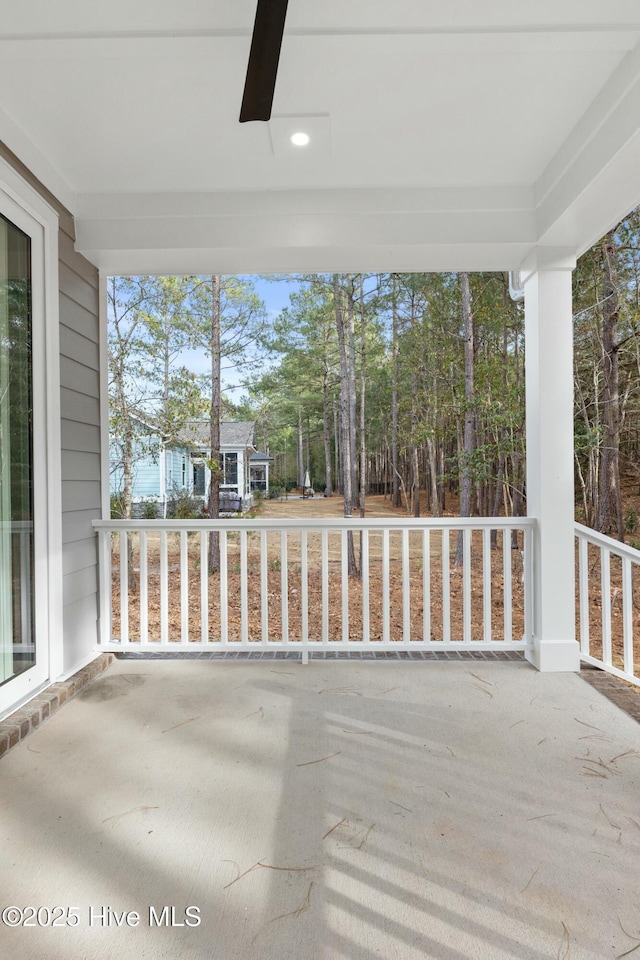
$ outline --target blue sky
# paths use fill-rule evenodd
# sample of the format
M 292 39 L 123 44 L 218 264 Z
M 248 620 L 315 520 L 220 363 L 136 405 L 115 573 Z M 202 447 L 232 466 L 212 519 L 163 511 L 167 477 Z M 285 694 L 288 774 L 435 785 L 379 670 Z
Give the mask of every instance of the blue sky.
M 244 275 L 242 279 L 251 280 L 257 294 L 265 303 L 268 317 L 273 320 L 289 303 L 290 294 L 300 289 L 300 281 L 291 275 L 268 279 L 263 276 L 254 276 Z M 232 400 L 238 401 L 243 393 L 240 382 L 247 374 L 224 366 L 223 361 L 222 378 L 222 387 Z M 194 372 L 200 374 L 210 373 L 210 359 L 202 350 L 190 350 L 183 353 L 181 357 L 181 362 Z

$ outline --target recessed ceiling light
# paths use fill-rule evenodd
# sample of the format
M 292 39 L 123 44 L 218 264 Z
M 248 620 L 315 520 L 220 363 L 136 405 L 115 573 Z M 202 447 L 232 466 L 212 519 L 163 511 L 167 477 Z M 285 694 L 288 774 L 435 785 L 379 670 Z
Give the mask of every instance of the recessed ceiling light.
M 267 125 L 271 148 L 273 155 L 285 164 L 296 164 L 296 160 L 314 162 L 331 157 L 331 122 L 329 114 L 309 114 L 281 115 L 273 114 Z M 251 123 L 244 125 L 251 128 Z

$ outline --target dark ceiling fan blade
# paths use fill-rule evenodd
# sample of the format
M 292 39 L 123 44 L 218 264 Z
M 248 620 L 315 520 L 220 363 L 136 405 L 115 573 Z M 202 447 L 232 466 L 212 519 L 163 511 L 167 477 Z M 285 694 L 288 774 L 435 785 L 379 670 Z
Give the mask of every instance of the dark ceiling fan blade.
M 240 117 L 240 122 L 259 120 L 266 121 L 270 119 L 287 8 L 288 0 L 258 0 Z

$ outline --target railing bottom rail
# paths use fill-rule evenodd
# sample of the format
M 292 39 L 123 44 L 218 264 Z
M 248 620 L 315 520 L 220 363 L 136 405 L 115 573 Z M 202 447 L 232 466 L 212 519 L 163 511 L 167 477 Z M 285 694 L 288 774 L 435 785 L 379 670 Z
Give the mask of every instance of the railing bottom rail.
M 135 642 L 122 643 L 113 641 L 100 647 L 104 652 L 173 655 L 177 658 L 186 655 L 210 654 L 224 656 L 228 654 L 250 654 L 267 657 L 277 654 L 298 657 L 305 665 L 313 656 L 344 657 L 365 654 L 374 658 L 392 653 L 400 658 L 404 656 L 412 657 L 422 653 L 450 655 L 470 653 L 481 653 L 488 656 L 502 652 L 523 653 L 533 647 L 523 641 L 496 641 L 488 645 L 484 642 L 469 643 L 452 641 L 447 643 L 439 641 L 428 642 L 414 641 L 408 644 L 392 642 L 371 642 L 351 641 L 346 644 L 340 641 L 326 644 L 320 642 L 305 644 L 294 641 L 286 643 L 274 641 L 266 644 L 233 642 L 225 644 L 218 642 L 201 643 L 195 642 L 185 645 L 175 642 L 142 644 Z

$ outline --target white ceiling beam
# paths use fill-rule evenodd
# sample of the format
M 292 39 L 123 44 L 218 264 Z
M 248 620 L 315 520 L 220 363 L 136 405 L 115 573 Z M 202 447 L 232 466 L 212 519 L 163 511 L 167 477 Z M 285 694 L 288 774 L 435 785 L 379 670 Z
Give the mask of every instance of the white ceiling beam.
M 142 218 L 187 218 L 229 216 L 280 215 L 366 213 L 425 213 L 443 212 L 461 214 L 516 212 L 529 215 L 534 207 L 534 192 L 531 186 L 473 186 L 366 188 L 232 191 L 122 194 L 79 194 L 76 199 L 76 213 L 80 220 L 136 220 Z
M 518 268 L 530 249 L 530 244 L 476 244 L 460 243 L 450 245 L 439 243 L 404 247 L 400 245 L 371 247 L 361 244 L 357 246 L 307 247 L 194 249 L 122 250 L 83 250 L 84 254 L 99 267 L 102 275 L 208 275 L 212 273 L 232 274 L 409 272 L 504 271 Z
M 288 12 L 287 33 L 296 35 L 318 33 L 324 35 L 372 32 L 403 33 L 419 31 L 446 32 L 554 29 L 559 30 L 596 30 L 636 28 L 640 23 L 640 11 L 636 0 L 609 0 L 605 6 L 600 0 L 538 0 L 534 3 L 515 3 L 509 0 L 449 0 L 444 4 L 427 3 L 421 0 L 351 0 L 347 3 L 342 0 L 296 0 Z M 133 35 L 157 31 L 214 30 L 221 32 L 251 32 L 255 10 L 255 0 L 175 0 L 111 0 L 108 4 L 78 4 L 77 0 L 22 0 L 3 9 L 2 32 L 9 36 L 50 35 L 94 35 L 107 32 Z
M 169 247 L 205 248 L 247 246 L 312 246 L 397 244 L 401 246 L 429 243 L 455 244 L 460 242 L 481 243 L 536 242 L 534 216 L 508 212 L 495 214 L 415 213 L 404 212 L 400 214 L 352 214 L 285 216 L 235 216 L 180 218 L 157 217 L 122 220 L 115 219 L 96 221 L 80 219 L 76 221 L 77 249 L 119 248 L 134 249 Z
M 531 189 L 514 187 L 502 191 L 492 188 L 394 190 L 237 192 L 216 194 L 80 197 L 76 222 L 77 249 L 106 272 L 138 273 L 142 267 L 192 273 L 221 260 L 229 272 L 399 269 L 414 270 L 515 268 L 536 238 Z
M 640 22 L 635 24 L 601 30 L 570 28 L 559 30 L 539 28 L 469 29 L 438 31 L 427 27 L 422 30 L 392 29 L 360 29 L 351 31 L 339 28 L 331 31 L 301 30 L 288 32 L 287 37 L 293 44 L 297 40 L 346 40 L 352 45 L 386 38 L 391 42 L 419 38 L 420 48 L 424 54 L 460 56 L 479 53 L 493 53 L 588 52 L 629 50 L 633 48 L 640 33 Z M 43 57 L 53 61 L 114 57 L 138 60 L 142 57 L 170 56 L 175 58 L 205 56 L 213 50 L 223 49 L 233 42 L 242 41 L 242 49 L 249 44 L 251 29 L 154 30 L 137 32 L 104 31 L 84 34 L 54 34 L 8 35 L 0 30 L 0 53 L 3 59 L 21 61 Z

